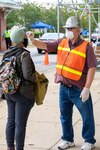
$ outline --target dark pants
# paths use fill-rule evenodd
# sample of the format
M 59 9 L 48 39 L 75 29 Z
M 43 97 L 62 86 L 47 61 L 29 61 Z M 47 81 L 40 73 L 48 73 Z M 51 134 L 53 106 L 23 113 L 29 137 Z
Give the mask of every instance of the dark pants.
M 5 38 L 6 46 L 7 50 L 11 45 L 12 47 L 12 43 L 10 39 L 11 38 Z
M 27 98 L 19 93 L 15 93 L 17 94 L 9 95 L 5 95 L 7 101 L 8 111 L 8 115 L 6 129 L 6 134 L 7 146 L 11 148 L 14 147 L 14 143 L 16 142 L 16 150 L 24 150 L 24 147 L 25 135 L 27 122 L 30 111 L 34 104 L 34 101 L 31 100 Z

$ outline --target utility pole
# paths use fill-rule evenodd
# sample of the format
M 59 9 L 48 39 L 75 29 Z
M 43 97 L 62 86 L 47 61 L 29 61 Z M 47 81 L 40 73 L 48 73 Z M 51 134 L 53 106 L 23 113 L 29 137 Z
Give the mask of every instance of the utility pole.
M 89 25 L 89 42 L 91 42 L 91 0 L 89 0 L 88 5 L 88 13 Z
M 59 37 L 59 13 L 60 15 L 59 10 L 60 10 L 59 5 L 59 0 L 58 0 L 57 7 L 57 27 L 58 39 Z

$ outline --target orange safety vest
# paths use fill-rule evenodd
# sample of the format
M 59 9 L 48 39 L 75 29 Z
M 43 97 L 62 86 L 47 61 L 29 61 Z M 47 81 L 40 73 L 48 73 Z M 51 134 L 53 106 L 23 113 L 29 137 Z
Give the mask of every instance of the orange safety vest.
M 82 41 L 84 42 L 80 45 L 71 50 L 70 50 L 69 46 L 68 39 L 63 39 L 58 46 L 57 62 L 56 68 L 57 74 L 59 74 L 65 77 L 66 78 L 71 79 L 77 81 L 79 80 L 82 75 L 82 72 L 85 64 L 86 56 L 86 49 L 88 42 L 86 41 Z

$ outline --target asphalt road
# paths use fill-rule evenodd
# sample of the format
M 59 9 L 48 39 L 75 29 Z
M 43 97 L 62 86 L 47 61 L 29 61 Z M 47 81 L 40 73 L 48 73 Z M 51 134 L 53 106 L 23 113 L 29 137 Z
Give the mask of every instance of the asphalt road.
M 26 49 L 30 51 L 31 55 L 32 58 L 35 65 L 37 71 L 42 72 L 46 72 L 50 71 L 50 70 L 55 68 L 56 64 L 56 54 L 48 54 L 48 58 L 49 64 L 47 65 L 44 64 L 45 54 L 46 53 L 38 54 L 36 47 L 35 49 L 33 45 L 31 48 L 29 47 Z M 2 60 L 2 56 L 3 54 L 1 51 L 0 56 L 0 62 Z
M 57 54 L 48 54 L 49 61 L 49 65 L 44 65 L 45 53 L 39 54 L 38 55 L 37 49 L 33 47 L 34 48 L 28 48 L 28 49 L 31 53 L 32 58 L 35 64 L 37 70 L 41 72 L 49 71 L 50 70 L 55 68 L 56 66 L 56 58 Z M 100 59 L 98 59 L 97 64 L 97 70 L 100 71 Z
M 50 71 L 50 70 L 55 68 L 56 66 L 56 56 L 58 55 L 54 54 L 48 54 L 48 58 L 49 64 L 47 65 L 44 64 L 45 57 L 45 53 L 39 54 L 38 55 L 37 49 L 33 47 L 34 48 L 29 48 L 27 49 L 31 52 L 31 56 L 35 65 L 37 71 L 44 72 L 46 72 Z
M 33 46 L 26 48 L 30 51 L 32 59 L 33 59 L 35 66 L 37 71 L 42 72 L 47 72 L 55 68 L 56 68 L 56 58 L 57 54 L 48 54 L 48 58 L 49 64 L 47 65 L 44 64 L 45 57 L 45 53 L 39 54 L 38 54 L 37 50 L 38 49 Z M 97 70 L 100 71 L 100 59 L 98 59 L 97 64 Z M 0 61 L 2 57 L 2 53 L 0 53 Z

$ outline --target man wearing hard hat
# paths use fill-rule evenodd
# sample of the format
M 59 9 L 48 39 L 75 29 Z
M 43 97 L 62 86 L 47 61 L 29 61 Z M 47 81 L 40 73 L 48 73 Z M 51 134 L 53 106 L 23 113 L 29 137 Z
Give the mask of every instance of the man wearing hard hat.
M 33 34 L 28 35 L 34 45 L 39 48 L 43 49 L 48 52 L 53 51 L 57 51 L 56 77 L 55 80 L 56 83 L 60 83 L 59 101 L 60 111 L 60 116 L 62 127 L 62 142 L 59 146 L 58 144 L 58 149 L 64 150 L 70 147 L 71 147 L 75 146 L 74 141 L 74 133 L 72 123 L 73 106 L 75 105 L 79 111 L 81 115 L 83 123 L 82 134 L 83 139 L 84 137 L 84 143 L 82 147 L 81 146 L 81 150 L 90 150 L 93 148 L 96 141 L 94 137 L 95 133 L 95 128 L 93 110 L 92 100 L 90 92 L 90 88 L 93 80 L 96 68 L 96 58 L 94 54 L 93 49 L 90 43 L 82 39 L 81 39 L 80 35 L 81 29 L 81 24 L 80 20 L 76 17 L 72 16 L 67 19 L 66 24 L 64 27 L 66 31 L 66 38 L 64 39 L 59 39 L 55 41 L 51 42 L 47 42 L 39 41 L 35 40 Z

